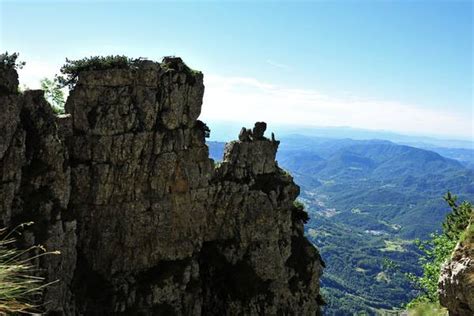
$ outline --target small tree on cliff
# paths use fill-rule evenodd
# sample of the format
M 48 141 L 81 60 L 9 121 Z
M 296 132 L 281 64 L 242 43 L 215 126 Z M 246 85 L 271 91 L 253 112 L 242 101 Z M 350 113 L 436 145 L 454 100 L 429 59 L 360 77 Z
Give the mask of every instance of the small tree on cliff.
M 26 63 L 22 61 L 18 61 L 19 53 L 14 53 L 10 54 L 7 52 L 0 54 L 0 67 L 6 69 L 22 69 L 25 64 Z
M 457 240 L 459 236 L 466 228 L 468 222 L 470 218 L 472 211 L 472 205 L 466 201 L 459 205 L 457 203 L 457 197 L 452 195 L 449 191 L 444 197 L 444 199 L 452 209 L 452 212 L 447 215 L 445 220 L 443 223 L 443 232 L 451 239 Z
M 80 71 L 113 69 L 129 69 L 137 67 L 143 60 L 142 58 L 133 59 L 122 55 L 111 55 L 109 56 L 93 56 L 77 60 L 66 59 L 66 63 L 61 67 L 60 71 L 62 75 L 57 77 L 58 79 L 58 83 L 62 86 L 68 86 L 72 89 L 77 82 Z
M 419 277 L 413 274 L 406 275 L 413 284 L 421 293 L 421 294 L 409 303 L 407 307 L 411 308 L 420 303 L 434 303 L 439 304 L 438 292 L 438 280 L 440 276 L 441 267 L 450 257 L 461 235 L 468 225 L 470 217 L 472 213 L 472 204 L 466 201 L 461 204 L 456 203 L 457 197 L 448 192 L 444 197 L 445 200 L 451 208 L 451 212 L 447 214 L 445 221 L 443 223 L 443 233 L 431 233 L 431 238 L 426 241 L 417 240 L 416 243 L 422 254 L 419 260 L 423 269 L 423 275 Z
M 63 92 L 57 78 L 55 78 L 52 80 L 48 78 L 43 78 L 40 82 L 42 91 L 44 90 L 46 100 L 52 105 L 53 111 L 57 114 L 64 114 L 64 107 L 65 101 Z

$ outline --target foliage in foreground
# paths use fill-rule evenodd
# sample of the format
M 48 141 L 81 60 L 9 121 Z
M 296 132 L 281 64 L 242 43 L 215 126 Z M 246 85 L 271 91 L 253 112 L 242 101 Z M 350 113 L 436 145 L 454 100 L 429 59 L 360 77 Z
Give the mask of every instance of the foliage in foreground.
M 0 315 L 22 313 L 32 313 L 37 306 L 34 303 L 41 295 L 43 288 L 49 284 L 44 284 L 44 279 L 40 277 L 34 276 L 35 268 L 31 261 L 40 256 L 53 253 L 47 253 L 39 246 L 34 246 L 24 250 L 15 249 L 15 238 L 10 237 L 21 228 L 32 223 L 28 223 L 19 226 L 9 233 L 4 229 L 0 229 Z M 33 256 L 29 255 L 33 250 L 43 250 L 41 254 Z
M 413 308 L 408 311 L 409 312 L 409 316 L 447 316 L 448 314 L 446 309 L 441 306 L 437 303 L 419 302 L 421 303 L 416 304 Z
M 443 233 L 433 233 L 428 241 L 415 241 L 422 253 L 420 260 L 423 270 L 423 274 L 420 278 L 413 274 L 407 274 L 408 278 L 421 293 L 420 295 L 406 305 L 409 309 L 428 304 L 439 304 L 438 291 L 438 280 L 440 276 L 441 268 L 442 264 L 450 258 L 455 247 L 460 238 L 467 227 L 472 213 L 472 205 L 466 201 L 460 204 L 456 203 L 457 197 L 448 192 L 444 198 L 452 210 L 447 216 L 443 224 Z

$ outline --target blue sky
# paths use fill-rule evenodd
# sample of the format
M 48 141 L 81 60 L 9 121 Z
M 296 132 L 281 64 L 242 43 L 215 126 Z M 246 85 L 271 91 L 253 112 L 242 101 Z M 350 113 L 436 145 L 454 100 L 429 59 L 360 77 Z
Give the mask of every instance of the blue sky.
M 347 126 L 377 130 L 381 129 L 412 134 L 473 139 L 473 112 L 472 1 L 309 1 L 305 2 L 259 1 L 222 2 L 94 1 L 0 1 L 0 50 L 19 51 L 27 65 L 21 74 L 23 82 L 32 88 L 41 77 L 56 74 L 65 57 L 74 58 L 100 54 L 123 54 L 160 60 L 163 55 L 179 55 L 192 67 L 204 71 L 206 88 L 202 119 L 209 121 L 235 120 L 247 123 L 258 120 L 280 123 L 325 126 Z

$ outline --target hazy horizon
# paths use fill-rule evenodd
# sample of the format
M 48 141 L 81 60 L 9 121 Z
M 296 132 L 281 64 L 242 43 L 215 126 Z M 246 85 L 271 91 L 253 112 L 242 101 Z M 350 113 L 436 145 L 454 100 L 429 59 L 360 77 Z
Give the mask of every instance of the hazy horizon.
M 374 139 L 387 140 L 399 143 L 411 143 L 420 145 L 422 144 L 441 147 L 452 148 L 464 148 L 474 150 L 474 140 L 472 139 L 441 137 L 433 135 L 398 133 L 386 130 L 374 130 L 359 128 L 354 128 L 347 126 L 321 126 L 280 124 L 267 123 L 267 136 L 274 132 L 277 139 L 291 135 L 296 135 L 312 137 L 341 139 L 345 138 L 357 140 L 370 140 Z M 209 141 L 226 142 L 237 139 L 239 132 L 242 127 L 250 128 L 254 125 L 253 121 L 242 122 L 240 121 L 220 121 L 213 120 L 204 122 L 209 126 L 211 131 Z
M 203 71 L 206 88 L 201 119 L 207 122 L 231 120 L 242 124 L 262 120 L 272 124 L 337 127 L 346 126 L 353 128 L 446 139 L 473 140 L 472 71 L 472 5 L 471 1 L 397 2 L 364 1 L 360 2 L 267 2 L 263 3 L 165 2 L 136 1 L 132 3 L 121 1 L 0 1 L 1 26 L 0 39 L 2 50 L 20 53 L 20 59 L 28 63 L 20 72 L 20 82 L 31 88 L 38 88 L 40 78 L 53 76 L 58 72 L 66 57 L 74 59 L 94 55 L 122 54 L 158 60 L 167 55 L 179 55 L 190 67 Z

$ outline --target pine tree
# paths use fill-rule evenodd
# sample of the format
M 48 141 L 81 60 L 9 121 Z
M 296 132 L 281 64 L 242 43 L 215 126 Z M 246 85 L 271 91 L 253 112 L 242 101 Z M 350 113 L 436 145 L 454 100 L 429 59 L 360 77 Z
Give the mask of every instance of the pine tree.
M 451 240 L 455 240 L 461 232 L 465 230 L 468 224 L 471 212 L 472 206 L 469 202 L 465 201 L 460 205 L 457 204 L 457 196 L 453 195 L 448 191 L 444 197 L 444 199 L 448 204 L 453 211 L 447 215 L 445 220 L 443 223 L 443 233 L 447 235 Z

